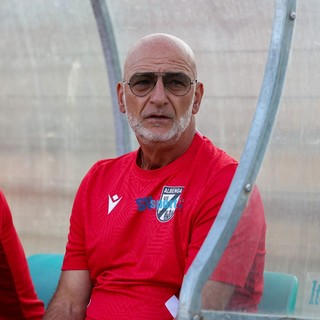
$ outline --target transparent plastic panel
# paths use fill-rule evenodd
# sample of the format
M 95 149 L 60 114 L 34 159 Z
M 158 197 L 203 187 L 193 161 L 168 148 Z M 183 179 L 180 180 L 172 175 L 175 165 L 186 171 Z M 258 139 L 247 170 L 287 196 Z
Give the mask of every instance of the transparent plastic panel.
M 267 250 L 266 269 L 294 274 L 298 277 L 299 285 L 296 307 L 296 315 L 319 318 L 320 314 L 319 285 L 320 276 L 319 271 L 320 251 L 318 247 L 319 238 L 320 208 L 319 196 L 320 190 L 320 173 L 318 168 L 320 159 L 320 123 L 319 119 L 320 105 L 320 47 L 319 38 L 320 23 L 318 18 L 320 13 L 320 1 L 298 1 L 297 17 L 292 47 L 292 52 L 282 99 L 271 141 L 262 168 L 258 182 L 263 191 L 263 195 L 268 225 L 267 234 Z
M 28 254 L 43 251 L 64 252 L 69 217 L 74 196 L 83 175 L 95 161 L 101 158 L 115 156 L 114 127 L 107 76 L 96 24 L 89 1 L 4 1 L 0 3 L 1 20 L 0 25 L 1 36 L 0 47 L 0 151 L 0 175 L 1 187 L 6 195 L 14 216 L 15 222 Z

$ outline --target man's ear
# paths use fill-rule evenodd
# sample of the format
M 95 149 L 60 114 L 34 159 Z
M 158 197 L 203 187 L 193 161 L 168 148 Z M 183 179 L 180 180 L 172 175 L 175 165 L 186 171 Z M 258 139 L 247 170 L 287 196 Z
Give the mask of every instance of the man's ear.
M 124 95 L 123 86 L 122 82 L 118 82 L 116 90 L 117 90 L 118 105 L 119 107 L 120 112 L 125 113 L 126 113 L 125 105 L 124 100 Z
M 194 101 L 192 111 L 193 114 L 199 113 L 198 112 L 200 108 L 201 102 L 204 92 L 204 87 L 202 82 L 198 82 L 195 84 L 196 86 Z

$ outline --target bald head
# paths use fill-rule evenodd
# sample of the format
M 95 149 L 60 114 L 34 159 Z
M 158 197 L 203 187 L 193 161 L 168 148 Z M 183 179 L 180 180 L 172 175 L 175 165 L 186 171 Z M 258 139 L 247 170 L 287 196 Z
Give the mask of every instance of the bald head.
M 195 60 L 194 55 L 192 50 L 185 42 L 178 38 L 168 34 L 156 33 L 147 36 L 137 41 L 130 50 L 127 55 L 124 66 L 124 78 L 127 79 L 135 72 L 150 71 L 166 72 L 171 71 L 182 71 L 188 74 L 191 78 L 195 79 L 197 75 Z

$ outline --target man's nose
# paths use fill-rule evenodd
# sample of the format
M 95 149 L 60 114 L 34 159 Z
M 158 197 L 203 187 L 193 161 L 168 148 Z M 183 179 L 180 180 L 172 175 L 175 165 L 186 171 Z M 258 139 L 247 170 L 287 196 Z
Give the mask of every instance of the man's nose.
M 167 98 L 167 91 L 163 83 L 162 75 L 161 77 L 160 74 L 157 78 L 157 82 L 156 82 L 155 86 L 151 92 L 151 101 L 155 103 L 163 103 Z

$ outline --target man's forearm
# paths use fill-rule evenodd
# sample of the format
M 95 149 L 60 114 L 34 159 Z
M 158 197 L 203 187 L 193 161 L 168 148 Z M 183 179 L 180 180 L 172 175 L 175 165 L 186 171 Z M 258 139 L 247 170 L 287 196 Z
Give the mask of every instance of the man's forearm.
M 85 310 L 79 308 L 75 308 L 71 306 L 68 306 L 64 304 L 60 304 L 56 302 L 53 300 L 49 305 L 47 310 L 44 316 L 43 320 L 67 320 L 65 319 L 72 320 L 81 320 L 85 319 Z
M 208 280 L 204 286 L 202 293 L 202 307 L 203 309 L 220 311 L 225 310 L 226 306 L 227 306 L 234 291 L 234 286 L 215 281 Z

